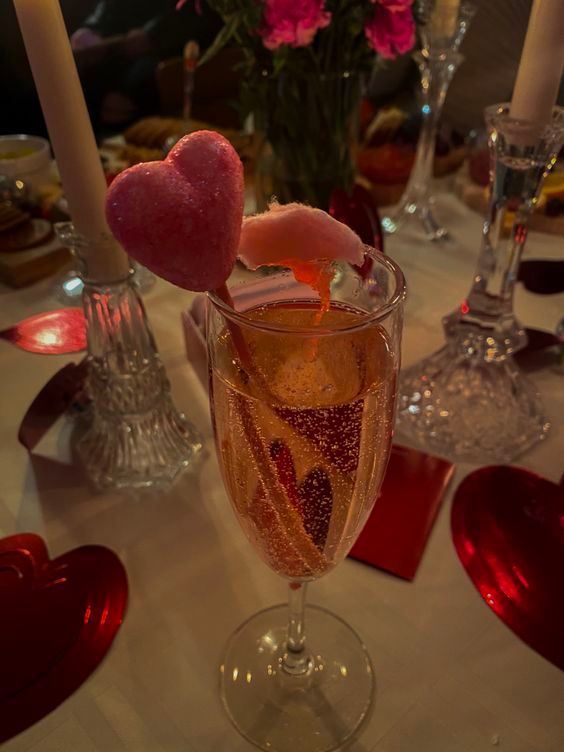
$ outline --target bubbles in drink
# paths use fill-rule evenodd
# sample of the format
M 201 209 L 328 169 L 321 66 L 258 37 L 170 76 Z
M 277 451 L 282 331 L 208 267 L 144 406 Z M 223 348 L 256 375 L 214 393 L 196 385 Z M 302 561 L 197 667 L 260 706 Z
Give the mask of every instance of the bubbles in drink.
M 243 377 L 227 331 L 222 332 L 212 366 L 212 401 L 218 451 L 226 484 L 235 510 L 246 533 L 266 563 L 278 573 L 291 579 L 312 580 L 335 566 L 347 554 L 372 507 L 385 469 L 392 432 L 395 389 L 395 360 L 386 331 L 376 324 L 353 331 L 334 331 L 357 323 L 360 315 L 347 308 L 332 307 L 323 322 L 332 334 L 310 337 L 294 331 L 243 330 L 259 378 Z M 268 306 L 251 313 L 254 320 L 307 329 L 312 328 L 317 307 Z

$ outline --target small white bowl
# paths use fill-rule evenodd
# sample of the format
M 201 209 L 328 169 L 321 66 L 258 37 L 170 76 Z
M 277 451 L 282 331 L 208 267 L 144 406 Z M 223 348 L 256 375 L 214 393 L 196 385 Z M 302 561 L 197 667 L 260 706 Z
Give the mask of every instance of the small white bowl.
M 51 168 L 51 152 L 49 142 L 44 138 L 22 134 L 0 136 L 0 174 L 24 181 L 29 188 L 36 191 L 42 186 L 54 182 Z

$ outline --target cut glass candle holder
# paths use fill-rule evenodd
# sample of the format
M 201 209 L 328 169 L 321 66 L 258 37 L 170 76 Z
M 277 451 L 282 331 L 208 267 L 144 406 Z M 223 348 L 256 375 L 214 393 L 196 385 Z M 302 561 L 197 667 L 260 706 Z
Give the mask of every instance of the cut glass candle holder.
M 526 241 L 528 219 L 538 200 L 544 179 L 554 164 L 564 139 L 564 108 L 554 108 L 551 121 L 545 125 L 509 117 L 509 105 L 495 105 L 486 109 L 491 165 L 489 209 L 484 220 L 482 243 L 474 279 L 467 297 L 454 312 L 443 319 L 446 344 L 438 351 L 405 371 L 400 382 L 398 431 L 431 451 L 450 457 L 480 462 L 509 462 L 545 437 L 549 427 L 537 390 L 518 368 L 513 356 L 527 344 L 526 333 L 513 312 L 513 294 L 521 256 Z M 512 229 L 507 237 L 507 214 L 515 211 Z
M 90 405 L 85 420 L 86 427 L 76 444 L 76 451 L 94 485 L 99 488 L 141 488 L 171 482 L 181 471 L 192 463 L 203 444 L 193 425 L 173 405 L 169 381 L 159 355 L 138 290 L 134 282 L 134 270 L 126 278 L 107 283 L 100 283 L 88 277 L 87 260 L 92 244 L 75 232 L 71 223 L 64 223 L 56 228 L 60 239 L 76 256 L 84 285 L 83 304 L 87 327 L 88 363 L 87 389 Z

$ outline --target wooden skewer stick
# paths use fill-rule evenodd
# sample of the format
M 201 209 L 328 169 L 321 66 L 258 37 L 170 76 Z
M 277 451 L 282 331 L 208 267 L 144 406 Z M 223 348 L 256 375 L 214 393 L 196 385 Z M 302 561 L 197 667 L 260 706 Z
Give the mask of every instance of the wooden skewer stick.
M 227 326 L 242 367 L 249 376 L 255 377 L 256 380 L 257 375 L 248 346 L 240 327 L 233 323 L 227 318 L 226 320 Z M 234 302 L 226 285 L 224 282 L 220 287 L 216 288 L 215 293 L 221 300 L 234 310 Z

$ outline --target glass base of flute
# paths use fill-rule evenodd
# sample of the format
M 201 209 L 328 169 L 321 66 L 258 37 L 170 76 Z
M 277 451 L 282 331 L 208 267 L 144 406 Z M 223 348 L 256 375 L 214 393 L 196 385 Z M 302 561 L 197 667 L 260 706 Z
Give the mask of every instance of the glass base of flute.
M 319 299 L 309 286 L 298 283 L 287 269 L 265 277 L 260 270 L 236 274 L 227 282 L 232 306 L 210 293 L 208 332 L 212 414 L 220 463 L 231 504 L 246 535 L 265 564 L 289 582 L 289 604 L 265 610 L 249 619 L 230 638 L 220 668 L 221 696 L 231 721 L 243 736 L 268 752 L 326 752 L 337 749 L 356 734 L 370 710 L 375 684 L 372 664 L 360 638 L 344 621 L 323 609 L 305 605 L 306 586 L 339 565 L 352 547 L 376 500 L 386 468 L 391 445 L 405 288 L 402 273 L 393 261 L 369 249 L 370 264 L 358 268 L 339 263 L 330 286 L 330 309 L 321 314 Z
M 306 607 L 304 621 L 313 653 L 303 648 L 293 652 L 289 648 L 287 635 L 288 605 L 280 605 L 263 611 L 250 618 L 231 636 L 221 663 L 221 697 L 231 721 L 246 738 L 264 750 L 330 750 L 338 748 L 355 734 L 370 712 L 376 688 L 374 672 L 370 658 L 359 636 L 341 619 L 325 609 L 313 606 Z
M 513 294 L 520 261 L 526 240 L 528 219 L 538 200 L 544 179 L 553 166 L 564 139 L 564 108 L 554 108 L 551 121 L 545 125 L 511 118 L 509 105 L 501 104 L 486 108 L 490 155 L 490 201 L 483 225 L 481 250 L 470 291 L 457 309 L 443 319 L 446 344 L 443 348 L 403 372 L 399 392 L 398 431 L 430 451 L 457 459 L 478 462 L 509 462 L 544 438 L 551 427 L 536 388 L 520 370 L 513 356 L 527 345 L 526 332 L 513 313 Z M 508 210 L 516 211 L 509 236 L 504 232 Z

